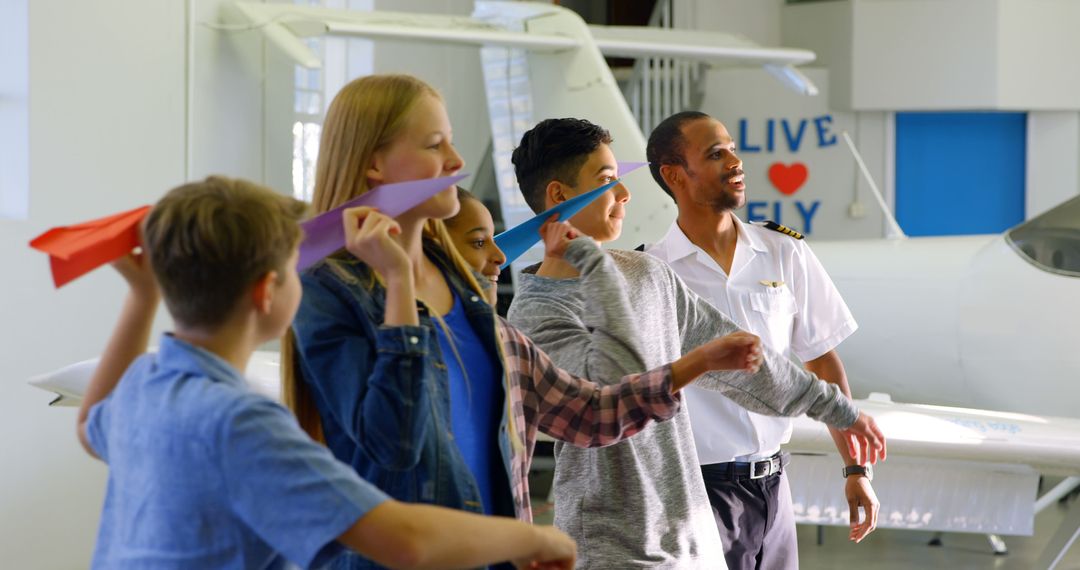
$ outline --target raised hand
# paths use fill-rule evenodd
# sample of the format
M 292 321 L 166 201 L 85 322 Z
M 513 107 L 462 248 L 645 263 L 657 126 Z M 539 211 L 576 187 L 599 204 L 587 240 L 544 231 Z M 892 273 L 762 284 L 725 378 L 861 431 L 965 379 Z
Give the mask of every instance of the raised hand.
M 575 564 L 576 556 L 576 544 L 571 538 L 555 527 L 538 525 L 533 527 L 537 535 L 538 548 L 534 554 L 527 558 L 513 561 L 515 566 L 518 570 L 572 570 Z
M 861 411 L 856 421 L 848 429 L 839 430 L 847 442 L 850 455 L 860 466 L 868 463 L 873 464 L 880 460 L 886 460 L 886 439 L 873 418 Z
M 545 243 L 545 257 L 552 258 L 561 259 L 564 255 L 569 245 L 570 241 L 582 234 L 568 222 L 561 222 L 557 221 L 559 214 L 554 214 L 542 225 L 539 231 Z
M 155 301 L 159 296 L 159 289 L 145 252 L 139 248 L 112 262 L 112 266 L 123 278 L 127 283 L 133 295 L 146 300 Z
M 379 273 L 386 279 L 408 276 L 412 273 L 411 262 L 403 247 L 391 237 L 401 233 L 400 225 L 393 219 L 370 207 L 363 206 L 345 209 L 342 214 L 345 234 L 345 246 L 348 251 Z

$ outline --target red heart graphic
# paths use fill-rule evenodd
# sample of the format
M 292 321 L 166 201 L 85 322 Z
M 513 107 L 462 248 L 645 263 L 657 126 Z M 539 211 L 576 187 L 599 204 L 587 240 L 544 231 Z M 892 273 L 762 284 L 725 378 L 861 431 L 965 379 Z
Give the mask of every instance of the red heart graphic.
M 789 166 L 779 163 L 775 163 L 770 166 L 768 172 L 768 178 L 776 188 L 780 192 L 786 195 L 791 195 L 798 191 L 808 178 L 808 171 L 806 166 L 802 163 L 797 162 Z

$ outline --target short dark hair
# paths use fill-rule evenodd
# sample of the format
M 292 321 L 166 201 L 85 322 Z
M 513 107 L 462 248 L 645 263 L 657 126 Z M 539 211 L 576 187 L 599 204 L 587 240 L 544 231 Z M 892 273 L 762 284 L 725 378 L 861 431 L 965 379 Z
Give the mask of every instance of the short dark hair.
M 649 137 L 646 149 L 646 157 L 649 163 L 650 172 L 660 188 L 674 200 L 673 193 L 664 180 L 660 172 L 661 165 L 678 165 L 686 167 L 687 163 L 682 153 L 685 141 L 681 129 L 685 123 L 695 120 L 711 118 L 708 114 L 697 111 L 684 111 L 675 114 L 665 119 L 655 127 Z
M 590 154 L 602 144 L 611 144 L 613 140 L 607 130 L 586 120 L 571 118 L 545 119 L 524 134 L 518 147 L 513 151 L 512 160 L 520 190 L 529 206 L 537 213 L 544 211 L 546 186 L 553 180 L 573 186 L 578 173 Z
M 269 271 L 275 270 L 285 276 L 285 264 L 300 240 L 301 232 L 298 222 L 307 210 L 307 204 L 249 181 L 216 176 L 212 176 L 203 181 L 185 184 L 170 191 L 150 210 L 144 225 L 144 244 L 168 310 L 178 325 L 214 330 L 232 316 L 239 300 L 247 289 Z

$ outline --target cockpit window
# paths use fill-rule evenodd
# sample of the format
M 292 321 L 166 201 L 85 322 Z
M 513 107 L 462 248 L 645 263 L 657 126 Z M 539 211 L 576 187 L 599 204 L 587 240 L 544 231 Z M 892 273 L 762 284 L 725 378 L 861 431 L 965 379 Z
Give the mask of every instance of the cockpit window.
M 1080 277 L 1080 195 L 1006 232 L 1007 241 L 1028 261 L 1045 270 L 1060 274 Z

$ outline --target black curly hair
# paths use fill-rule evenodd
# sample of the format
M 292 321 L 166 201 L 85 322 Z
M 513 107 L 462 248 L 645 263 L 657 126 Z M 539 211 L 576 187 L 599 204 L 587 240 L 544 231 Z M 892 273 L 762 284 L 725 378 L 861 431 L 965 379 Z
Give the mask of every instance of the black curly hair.
M 546 119 L 524 134 L 518 147 L 513 151 L 512 160 L 519 187 L 526 201 L 534 212 L 539 213 L 545 209 L 545 189 L 553 179 L 573 187 L 578 173 L 590 154 L 602 144 L 611 144 L 613 140 L 607 130 L 586 120 L 571 118 Z

